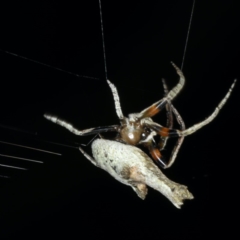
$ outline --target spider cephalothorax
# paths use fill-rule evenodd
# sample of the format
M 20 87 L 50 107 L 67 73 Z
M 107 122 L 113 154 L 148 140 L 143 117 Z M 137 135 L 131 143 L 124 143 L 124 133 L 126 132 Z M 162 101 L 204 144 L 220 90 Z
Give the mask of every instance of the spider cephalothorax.
M 163 84 L 165 92 L 165 96 L 160 100 L 156 102 L 139 113 L 135 113 L 129 114 L 127 118 L 123 115 L 117 90 L 114 84 L 112 84 L 109 80 L 107 81 L 111 89 L 113 96 L 117 115 L 120 121 L 120 125 L 116 125 L 92 128 L 83 130 L 79 130 L 75 128 L 70 124 L 52 115 L 44 114 L 45 118 L 66 128 L 76 135 L 85 136 L 85 135 L 98 134 L 110 131 L 118 132 L 117 136 L 115 140 L 126 144 L 135 146 L 140 144 L 147 147 L 153 159 L 165 168 L 170 167 L 174 161 L 185 136 L 190 135 L 212 121 L 218 114 L 220 110 L 227 101 L 235 84 L 236 80 L 233 83 L 225 96 L 210 116 L 203 121 L 185 130 L 185 124 L 177 110 L 174 107 L 171 102 L 184 86 L 185 82 L 185 78 L 181 70 L 173 63 L 172 64 L 180 78 L 178 83 L 169 93 L 168 90 L 164 80 L 163 79 Z M 166 164 L 162 159 L 160 150 L 165 147 L 166 142 L 169 137 L 178 137 L 177 143 L 171 154 L 170 160 Z M 153 121 L 152 117 L 166 107 L 168 119 L 166 127 L 163 126 Z M 172 129 L 173 123 L 173 115 L 174 115 L 180 127 L 180 130 Z M 155 134 L 160 136 L 160 141 L 156 142 L 154 139 Z
M 138 118 L 136 115 L 138 114 L 129 114 L 128 118 L 125 117 L 121 122 L 121 126 L 119 131 L 119 135 L 117 136 L 116 140 L 127 144 L 136 146 L 137 145 L 143 145 L 143 146 L 148 148 L 153 159 L 165 167 L 165 163 L 161 160 L 161 154 L 159 149 L 162 149 L 162 147 L 157 147 L 154 138 L 157 134 L 158 133 L 147 126 L 147 123 L 153 123 L 152 119 L 150 117 L 144 118 Z M 164 135 L 163 132 L 165 131 L 162 131 L 162 135 Z
M 123 142 L 132 145 L 136 145 L 141 143 L 149 136 L 149 132 L 147 128 L 144 127 L 140 120 L 131 121 L 129 118 L 125 118 L 120 129 L 118 139 Z

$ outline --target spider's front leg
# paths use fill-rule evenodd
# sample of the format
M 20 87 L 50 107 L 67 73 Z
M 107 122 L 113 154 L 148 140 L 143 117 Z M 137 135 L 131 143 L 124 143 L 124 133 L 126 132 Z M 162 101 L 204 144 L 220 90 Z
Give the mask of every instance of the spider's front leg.
M 158 113 L 163 109 L 165 108 L 167 104 L 173 100 L 182 89 L 185 83 L 185 78 L 181 70 L 172 62 L 171 63 L 179 76 L 179 81 L 177 85 L 171 90 L 168 92 L 164 98 L 156 102 L 150 106 L 139 113 L 135 114 L 135 117 L 138 119 L 150 118 L 154 116 Z
M 167 164 L 165 167 L 166 168 L 167 168 L 171 167 L 174 162 L 176 158 L 180 148 L 184 140 L 184 136 L 180 136 L 177 141 L 177 142 L 174 147 L 174 149 L 173 149 Z M 175 107 L 171 106 L 173 107 L 173 111 L 177 121 L 179 125 L 181 130 L 184 130 L 185 128 L 185 124 L 182 118 L 178 112 Z
M 180 114 L 179 113 L 170 101 L 169 101 L 166 106 L 167 116 L 167 125 L 166 123 L 167 128 L 173 128 L 173 113 L 180 127 L 180 130 L 185 130 L 185 124 Z M 170 158 L 167 163 L 164 163 L 163 167 L 166 168 L 167 168 L 171 167 L 175 160 L 177 156 L 179 150 L 184 140 L 184 136 L 182 136 L 178 138 L 177 142 L 174 147 L 170 156 Z M 168 138 L 169 137 L 162 137 L 163 140 L 159 143 L 160 150 L 164 148 L 167 142 Z M 165 97 L 168 93 L 168 88 L 164 78 L 162 79 L 164 89 Z
M 181 130 L 184 130 L 185 128 L 185 124 L 182 118 L 176 109 L 173 105 L 171 101 L 168 101 L 166 105 L 166 110 L 167 120 L 166 127 L 172 129 L 173 127 L 173 112 L 174 114 L 176 119 L 179 125 Z M 160 141 L 158 145 L 159 145 L 161 151 L 165 146 L 167 142 L 168 138 L 169 137 L 161 137 L 162 141 Z M 166 97 L 169 91 L 165 79 L 162 79 L 163 86 L 164 90 L 164 96 Z M 185 137 L 181 137 L 179 138 L 183 138 Z
M 96 134 L 98 134 L 104 132 L 108 132 L 113 131 L 118 132 L 119 130 L 119 126 L 117 125 L 105 126 L 92 128 L 81 130 L 79 130 L 69 123 L 63 120 L 62 120 L 55 116 L 48 114 L 44 114 L 44 117 L 48 120 L 52 121 L 52 122 L 57 124 L 67 129 L 71 132 L 76 135 L 83 136 L 91 135 Z
M 161 127 L 157 127 L 153 126 L 153 127 L 160 135 L 162 134 L 167 135 L 170 137 L 178 137 L 178 136 L 182 137 L 190 135 L 200 129 L 214 120 L 219 113 L 222 108 L 225 104 L 230 96 L 233 88 L 234 88 L 236 81 L 235 79 L 224 98 L 222 99 L 211 115 L 206 118 L 205 120 L 198 123 L 194 125 L 193 126 L 183 130 L 168 129 L 163 127 L 159 125 Z
M 171 102 L 169 101 L 166 105 L 166 114 L 167 118 L 166 127 L 169 128 L 173 128 L 173 111 Z M 169 137 L 161 137 L 161 140 L 158 145 L 159 145 L 160 150 L 163 150 L 165 148 L 168 138 Z M 162 82 L 164 90 L 164 97 L 166 97 L 168 93 L 169 92 L 168 87 L 165 81 L 165 79 L 162 79 Z
M 204 126 L 208 124 L 215 119 L 217 115 L 218 115 L 221 109 L 225 104 L 230 96 L 233 89 L 235 85 L 236 81 L 236 79 L 235 79 L 228 91 L 224 98 L 221 101 L 215 109 L 213 113 L 203 121 L 200 122 L 196 124 L 189 128 L 182 131 L 178 131 L 177 134 L 180 136 L 185 136 L 190 135 L 200 129 Z
M 161 141 L 157 144 L 153 138 L 149 138 L 148 140 L 143 143 L 148 149 L 152 157 L 155 161 L 156 163 L 161 165 L 161 167 L 165 168 L 169 168 L 173 163 L 176 157 L 184 138 L 185 137 L 179 137 L 179 138 L 171 154 L 169 161 L 166 164 L 166 162 L 162 160 L 162 156 L 161 151 L 165 146 L 169 137 L 169 136 L 162 134 L 161 137 Z M 177 121 L 180 126 L 180 129 L 183 130 L 185 129 L 185 125 L 183 120 L 178 112 L 170 101 L 168 101 L 166 105 L 167 121 L 166 125 L 168 129 L 173 127 L 173 113 Z M 164 90 L 165 96 L 167 96 L 168 92 L 168 88 L 164 79 L 162 79 Z M 146 119 L 142 121 L 149 124 L 154 124 L 150 119 Z
M 236 80 L 235 80 L 228 91 L 224 98 L 223 98 L 219 104 L 211 115 L 203 121 L 190 127 L 191 128 L 185 129 L 185 127 L 184 123 L 181 118 L 181 117 L 175 108 L 171 105 L 173 110 L 173 112 L 177 119 L 179 124 L 180 124 L 181 130 L 171 129 L 161 126 L 161 125 L 149 120 L 150 119 L 145 119 L 144 122 L 145 126 L 149 128 L 158 134 L 163 137 L 180 137 L 177 144 L 174 149 L 171 156 L 170 160 L 168 164 L 164 166 L 165 168 L 170 167 L 173 163 L 184 137 L 193 133 L 200 129 L 204 126 L 211 122 L 218 114 L 220 110 L 224 105 L 227 101 L 231 94 L 233 88 L 234 88 Z M 156 154 L 157 150 L 155 150 L 154 154 L 151 155 L 156 157 L 153 159 L 157 159 L 158 154 Z

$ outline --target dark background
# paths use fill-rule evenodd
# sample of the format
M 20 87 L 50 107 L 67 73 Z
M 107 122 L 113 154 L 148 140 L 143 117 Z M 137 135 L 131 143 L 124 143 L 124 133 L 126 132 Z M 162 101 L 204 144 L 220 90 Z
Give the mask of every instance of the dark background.
M 170 179 L 188 186 L 195 197 L 193 201 L 186 201 L 181 210 L 176 209 L 168 200 L 159 193 L 150 189 L 145 201 L 140 200 L 132 190 L 116 181 L 107 173 L 95 167 L 81 155 L 77 148 L 78 144 L 87 144 L 92 137 L 77 137 L 66 130 L 47 121 L 43 117 L 44 112 L 50 112 L 70 122 L 80 129 L 118 123 L 110 90 L 105 80 L 100 18 L 98 0 L 78 1 L 63 4 L 56 1 L 13 1 L 8 4 L 1 4 L 0 25 L 0 77 L 1 83 L 0 154 L 32 159 L 44 162 L 37 163 L 0 156 L 0 164 L 15 166 L 28 169 L 24 170 L 9 168 L 0 165 L 0 223 L 1 239 L 22 237 L 36 239 L 64 237 L 70 239 L 110 238 L 133 239 L 200 239 L 226 233 L 230 236 L 234 233 L 232 214 L 240 209 L 235 204 L 238 176 L 237 172 L 239 123 L 239 82 L 236 86 L 228 102 L 214 122 L 193 135 L 186 138 L 174 166 L 164 172 Z M 138 112 L 164 96 L 160 78 L 165 77 L 170 88 L 176 84 L 178 77 L 169 62 L 174 61 L 179 67 L 181 65 L 192 5 L 192 1 L 102 1 L 102 9 L 108 73 L 108 77 L 118 88 L 124 114 Z M 186 77 L 186 85 L 174 102 L 188 127 L 204 119 L 214 110 L 226 93 L 234 79 L 238 77 L 240 47 L 238 34 L 240 25 L 237 1 L 197 1 L 195 7 L 183 71 Z M 81 77 L 61 71 L 6 53 L 6 51 L 79 75 Z M 2 141 L 46 150 L 62 154 L 61 156 L 7 144 Z M 165 116 L 161 115 L 153 119 L 164 125 Z M 171 142 L 166 151 L 166 156 L 171 149 Z M 59 146 L 57 142 L 68 146 Z

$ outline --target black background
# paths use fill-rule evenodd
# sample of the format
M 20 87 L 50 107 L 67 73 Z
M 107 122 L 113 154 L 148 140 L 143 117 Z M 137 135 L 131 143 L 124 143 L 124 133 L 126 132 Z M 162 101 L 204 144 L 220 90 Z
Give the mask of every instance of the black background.
M 1 106 L 0 131 L 0 141 L 14 143 L 60 153 L 60 156 L 0 143 L 0 154 L 15 156 L 43 161 L 43 164 L 24 161 L 0 156 L 0 164 L 22 167 L 29 170 L 19 170 L 0 166 L 0 223 L 1 239 L 22 237 L 36 239 L 64 237 L 70 239 L 112 238 L 131 239 L 196 239 L 226 233 L 230 236 L 234 233 L 232 214 L 240 209 L 234 203 L 236 197 L 238 173 L 233 170 L 237 168 L 238 157 L 239 112 L 239 83 L 237 83 L 230 99 L 214 122 L 186 139 L 174 165 L 164 172 L 170 179 L 188 186 L 195 197 L 193 201 L 186 201 L 181 210 L 176 209 L 167 199 L 151 188 L 145 201 L 140 200 L 130 188 L 120 184 L 103 171 L 96 168 L 81 155 L 77 148 L 80 143 L 87 143 L 92 137 L 76 137 L 66 130 L 47 121 L 43 117 L 44 112 L 50 112 L 72 123 L 80 129 L 118 123 L 111 94 L 105 79 L 99 7 L 97 0 L 60 3 L 56 1 L 13 1 L 8 4 L 1 4 L 0 25 L 0 73 L 1 87 L 0 102 Z M 108 73 L 108 77 L 118 88 L 124 114 L 138 112 L 164 96 L 160 78 L 166 78 L 169 87 L 173 87 L 178 79 L 175 71 L 169 63 L 173 60 L 179 67 L 181 65 L 192 5 L 192 1 L 128 1 L 102 1 L 102 8 Z M 240 25 L 237 1 L 196 1 L 195 7 L 183 71 L 186 77 L 186 85 L 174 103 L 188 126 L 205 119 L 215 108 L 239 73 L 239 38 L 238 34 Z M 6 51 L 82 76 L 79 77 L 6 53 Z M 164 115 L 153 118 L 164 125 Z M 53 144 L 48 141 L 65 144 L 71 147 Z

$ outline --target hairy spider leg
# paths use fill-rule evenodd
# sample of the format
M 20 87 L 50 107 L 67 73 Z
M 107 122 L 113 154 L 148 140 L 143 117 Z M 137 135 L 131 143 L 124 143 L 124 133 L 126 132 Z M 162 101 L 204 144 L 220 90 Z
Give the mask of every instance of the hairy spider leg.
M 75 127 L 67 122 L 58 118 L 58 117 L 52 115 L 46 114 L 44 114 L 44 117 L 48 120 L 52 121 L 52 122 L 57 124 L 67 129 L 71 132 L 76 135 L 83 136 L 91 135 L 96 134 L 98 134 L 103 132 L 107 132 L 114 131 L 118 132 L 119 126 L 117 125 L 105 126 L 92 128 L 81 130 L 76 129 Z
M 169 128 L 173 128 L 173 118 L 172 113 L 174 113 L 176 119 L 180 127 L 181 132 L 182 131 L 185 130 L 185 124 L 181 116 L 177 110 L 173 105 L 171 102 L 170 103 L 166 105 L 167 113 L 168 117 L 167 118 L 167 127 Z M 168 168 L 171 167 L 175 160 L 177 156 L 179 150 L 184 140 L 184 136 L 180 136 L 182 137 L 179 137 L 174 147 L 170 156 L 170 158 L 167 163 L 168 164 L 165 164 L 164 168 Z M 168 87 L 165 81 L 165 79 L 162 79 L 165 95 L 167 95 L 168 91 Z M 164 140 L 163 144 L 160 145 L 161 148 L 161 146 L 163 147 L 159 150 L 163 149 L 167 143 L 168 137 L 165 137 Z M 169 113 L 168 108 L 171 108 L 171 113 Z
M 174 162 L 176 158 L 180 148 L 184 140 L 184 136 L 180 136 L 182 137 L 179 137 L 176 144 L 173 149 L 167 164 L 166 164 L 165 168 L 167 168 L 171 167 Z M 175 107 L 172 106 L 174 115 L 175 115 L 177 121 L 180 126 L 181 131 L 182 130 L 185 130 L 185 124 L 182 118 L 178 112 Z
M 163 140 L 158 144 L 158 147 L 156 144 L 152 142 L 151 143 L 148 147 L 151 155 L 156 162 L 161 164 L 161 166 L 165 168 L 169 168 L 174 162 L 176 158 L 178 152 L 183 142 L 184 138 L 184 136 L 180 137 L 179 137 L 177 142 L 174 148 L 171 153 L 169 161 L 166 163 L 161 159 L 161 154 L 160 150 L 162 150 L 166 144 L 168 137 L 162 137 Z M 166 104 L 167 118 L 167 122 L 166 126 L 169 128 L 173 128 L 173 116 L 172 114 L 173 112 L 179 125 L 181 130 L 185 130 L 185 124 L 182 118 L 176 109 L 170 101 Z M 165 97 L 168 93 L 168 88 L 166 83 L 164 79 L 162 79 L 162 81 L 164 89 Z
M 172 102 L 171 104 L 170 102 L 166 104 L 166 112 L 167 118 L 166 127 L 172 129 L 173 127 L 173 114 L 172 105 L 173 107 Z M 169 137 L 161 137 L 162 142 L 161 140 L 158 145 L 159 145 L 160 150 L 164 149 L 164 148 L 166 145 L 168 138 Z M 164 97 L 166 97 L 169 91 L 165 79 L 162 78 L 162 82 L 164 91 Z
M 149 152 L 155 162 L 163 167 L 167 166 L 166 165 L 166 164 L 162 159 L 162 155 L 160 150 L 164 149 L 165 146 L 167 142 L 168 137 L 161 137 L 161 139 L 159 143 L 157 145 L 154 139 L 153 139 L 145 144 L 146 147 L 148 147 Z M 173 126 L 173 118 L 172 105 L 170 101 L 165 105 L 167 118 L 166 127 L 168 128 L 172 128 Z M 165 81 L 163 78 L 162 80 L 164 91 L 164 97 L 166 97 L 169 91 Z
M 229 98 L 234 87 L 236 82 L 236 78 L 225 96 L 218 105 L 215 109 L 213 113 L 203 121 L 196 124 L 189 128 L 184 130 L 185 131 L 179 131 L 178 134 L 180 136 L 185 136 L 190 135 L 200 129 L 204 126 L 210 123 L 219 113 L 221 109 L 225 104 Z
M 185 78 L 181 70 L 172 62 L 171 63 L 176 70 L 178 75 L 180 76 L 179 83 L 162 99 L 153 104 L 149 107 L 143 110 L 142 112 L 134 114 L 136 118 L 140 119 L 148 117 L 151 117 L 155 115 L 166 106 L 167 103 L 175 98 L 177 94 L 181 91 L 185 83 Z M 108 83 L 113 95 L 115 106 L 116 112 L 120 120 L 123 120 L 124 118 L 120 104 L 119 96 L 116 88 L 115 85 L 108 80 L 107 81 Z
M 199 123 L 198 123 L 187 129 L 183 130 L 170 129 L 162 126 L 161 125 L 154 122 L 150 121 L 147 119 L 144 120 L 145 125 L 154 131 L 161 136 L 166 137 L 179 137 L 190 135 L 200 129 L 204 126 L 208 124 L 217 116 L 221 109 L 225 104 L 230 96 L 233 88 L 234 88 L 236 81 L 235 79 L 224 98 L 221 101 L 215 109 L 213 113 L 203 121 Z
M 117 89 L 113 83 L 111 83 L 108 79 L 107 82 L 108 83 L 113 95 L 115 106 L 116 112 L 119 119 L 122 120 L 124 119 L 124 115 L 123 115 L 120 103 L 120 101 Z
M 156 102 L 149 107 L 145 109 L 139 113 L 135 114 L 136 118 L 141 119 L 149 117 L 152 117 L 161 111 L 166 105 L 168 103 L 174 99 L 182 89 L 185 83 L 185 78 L 181 70 L 172 62 L 171 63 L 175 69 L 180 78 L 178 84 L 170 91 L 168 93 L 164 98 Z

